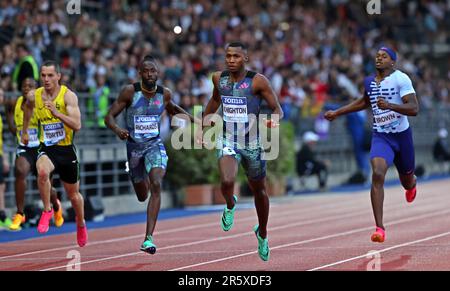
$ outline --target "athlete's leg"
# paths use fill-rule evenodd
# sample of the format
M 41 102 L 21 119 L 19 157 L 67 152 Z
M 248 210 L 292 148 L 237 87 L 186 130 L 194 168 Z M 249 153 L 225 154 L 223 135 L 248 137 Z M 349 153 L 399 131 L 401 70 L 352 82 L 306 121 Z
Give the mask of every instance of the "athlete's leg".
M 31 166 L 27 159 L 23 156 L 17 156 L 15 162 L 15 195 L 16 201 L 17 213 L 24 214 L 24 207 L 25 193 L 27 185 L 27 177 L 31 169 Z
M 56 189 L 53 187 L 51 187 L 50 194 L 50 198 L 52 206 L 55 212 L 58 211 L 59 211 L 60 205 L 58 202 L 59 202 Z
M 42 201 L 44 205 L 44 211 L 48 212 L 52 210 L 50 199 L 51 192 L 51 188 L 50 175 L 54 171 L 55 167 L 54 165 L 47 155 L 41 155 L 38 159 L 36 164 L 37 170 L 38 182 L 38 186 Z
M 398 171 L 400 180 L 402 185 L 404 189 L 409 190 L 413 189 L 416 185 L 416 178 L 414 174 L 415 166 L 415 159 L 413 141 L 411 128 L 399 134 L 399 144 L 400 148 L 394 160 L 394 163 Z
M 80 247 L 86 246 L 88 240 L 88 236 L 87 229 L 84 218 L 84 201 L 82 196 L 79 190 L 79 180 L 75 183 L 67 183 L 62 180 L 62 183 L 69 199 L 75 212 L 76 217 L 77 231 L 77 242 Z
M 84 227 L 85 225 L 84 214 L 84 201 L 83 197 L 79 191 L 79 182 L 73 183 L 73 184 L 62 181 L 63 186 L 75 212 L 76 216 L 76 222 L 79 227 Z
M 372 171 L 371 199 L 374 216 L 375 218 L 376 226 L 384 229 L 383 220 L 384 187 L 385 176 L 389 167 L 392 165 L 395 155 L 393 147 L 394 143 L 389 135 L 374 132 L 372 136 L 372 142 L 370 156 Z
M 254 196 L 254 200 L 255 206 L 257 212 L 259 227 L 259 234 L 261 238 L 266 238 L 267 234 L 267 225 L 269 213 L 269 200 L 268 196 L 266 192 L 266 177 L 256 180 L 249 178 L 248 179 L 249 186 Z
M 399 176 L 401 183 L 405 190 L 410 190 L 416 187 L 416 178 L 413 171 L 413 173 L 409 174 L 399 174 Z
M 384 186 L 385 176 L 387 172 L 388 168 L 388 164 L 387 164 L 385 159 L 379 157 L 371 159 L 372 171 L 372 180 L 371 193 L 370 191 L 371 197 L 371 201 L 374 215 L 376 224 L 376 226 L 384 229 L 383 220 L 383 214 L 384 192 Z
M 235 205 L 235 201 L 233 198 L 233 194 L 234 186 L 236 178 L 238 171 L 238 163 L 235 157 L 231 156 L 222 156 L 219 161 L 219 168 L 221 184 L 221 188 L 222 194 L 226 201 L 228 209 L 232 209 Z
M 150 183 L 147 177 L 142 180 L 142 181 L 135 183 L 133 183 L 133 186 L 137 197 L 140 202 L 143 202 L 147 200 L 149 188 L 149 183 Z
M 127 144 L 127 159 L 129 170 L 129 174 L 136 194 L 139 201 L 142 202 L 146 201 L 148 196 L 148 192 L 150 188 L 149 185 L 150 182 L 145 170 L 145 153 L 142 151 L 134 148 L 138 145 L 132 144 Z
M 147 210 L 147 223 L 145 239 L 149 235 L 153 235 L 153 232 L 156 225 L 157 219 L 159 212 L 161 203 L 161 199 L 162 181 L 166 171 L 162 168 L 154 168 L 149 172 L 150 189 L 151 195 L 148 203 Z

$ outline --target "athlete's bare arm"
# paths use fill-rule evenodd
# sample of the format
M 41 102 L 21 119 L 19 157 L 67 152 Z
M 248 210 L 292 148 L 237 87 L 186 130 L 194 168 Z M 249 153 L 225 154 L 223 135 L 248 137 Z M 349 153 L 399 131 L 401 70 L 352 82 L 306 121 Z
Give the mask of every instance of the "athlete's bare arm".
M 208 102 L 205 109 L 204 114 L 205 117 L 209 115 L 210 114 L 216 113 L 221 104 L 221 99 L 220 94 L 218 88 L 218 83 L 222 72 L 218 71 L 213 74 L 212 79 L 214 87 L 212 96 Z M 211 120 L 207 120 L 203 119 L 203 125 L 210 125 Z
M 170 115 L 173 116 L 178 114 L 182 114 L 183 116 L 187 117 L 193 122 L 200 124 L 200 120 L 199 120 L 187 112 L 182 108 L 178 105 L 173 102 L 172 99 L 172 94 L 171 92 L 168 88 L 164 88 L 164 100 L 165 108 Z
M 15 123 L 14 120 L 14 115 L 15 107 L 17 100 L 9 99 L 8 98 L 5 102 L 6 118 L 9 129 L 11 133 L 15 136 L 17 132 L 17 128 Z
M 27 100 L 24 108 L 23 123 L 23 128 L 21 138 L 21 143 L 25 145 L 27 145 L 29 141 L 28 131 L 29 125 L 29 123 L 31 119 L 35 105 L 35 90 L 31 90 L 27 95 Z
M 128 130 L 119 127 L 116 122 L 115 119 L 124 109 L 130 106 L 134 93 L 134 89 L 133 85 L 126 85 L 121 91 L 117 99 L 113 103 L 109 109 L 107 114 L 105 117 L 105 123 L 120 139 L 124 140 L 128 138 L 129 134 Z
M 377 101 L 378 108 L 383 109 L 381 110 L 386 110 L 388 109 L 399 113 L 404 115 L 411 116 L 415 116 L 418 114 L 419 108 L 417 99 L 416 94 L 412 93 L 406 95 L 402 97 L 402 100 L 403 104 L 395 104 L 387 102 L 385 99 L 379 98 Z
M 81 115 L 80 110 L 78 104 L 78 98 L 76 94 L 71 90 L 67 90 L 64 96 L 64 100 L 66 107 L 67 115 L 60 112 L 52 101 L 45 101 L 44 106 L 51 112 L 53 116 L 59 119 L 67 126 L 73 130 L 77 131 L 81 129 Z
M 272 115 L 279 115 L 279 120 L 283 119 L 284 113 L 279 102 L 278 98 L 271 85 L 269 81 L 265 76 L 261 74 L 257 74 L 254 78 L 253 85 L 253 90 L 255 94 L 261 97 L 266 101 L 269 107 L 272 111 Z
M 354 112 L 356 112 L 370 107 L 370 100 L 366 93 L 364 96 L 336 110 L 330 110 L 326 112 L 324 116 L 327 120 L 332 121 L 339 116 Z

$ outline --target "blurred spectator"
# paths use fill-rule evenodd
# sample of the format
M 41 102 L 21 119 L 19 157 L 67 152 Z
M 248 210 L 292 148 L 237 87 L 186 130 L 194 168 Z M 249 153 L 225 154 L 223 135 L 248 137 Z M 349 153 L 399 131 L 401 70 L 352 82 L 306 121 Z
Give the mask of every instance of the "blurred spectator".
M 448 132 L 445 128 L 441 128 L 438 132 L 438 136 L 434 144 L 433 149 L 433 155 L 434 159 L 438 162 L 450 161 L 450 156 L 449 145 L 448 145 L 446 140 L 448 136 Z
M 13 86 L 15 90 L 17 90 L 24 79 L 29 77 L 35 79 L 37 82 L 39 79 L 39 70 L 38 65 L 33 57 L 30 53 L 26 45 L 22 43 L 19 43 L 16 48 L 18 59 L 18 63 L 15 68 L 12 76 Z
M 369 161 L 369 153 L 371 145 L 370 143 L 371 137 L 371 130 L 368 126 L 367 115 L 367 111 L 360 111 L 352 113 L 346 115 L 347 127 L 348 130 L 352 139 L 353 148 L 354 156 L 356 160 L 357 172 L 350 177 L 348 181 L 349 184 L 361 184 L 365 183 L 370 172 Z
M 327 163 L 316 158 L 315 150 L 315 146 L 319 139 L 318 135 L 311 131 L 306 131 L 303 136 L 303 144 L 301 150 L 297 153 L 296 160 L 297 175 L 301 177 L 304 176 L 317 175 L 319 183 L 319 189 L 323 191 L 326 187 L 328 172 L 328 168 Z
M 90 88 L 90 94 L 91 98 L 88 99 L 86 107 L 86 126 L 91 127 L 106 128 L 105 124 L 104 119 L 107 113 L 109 106 L 109 101 L 110 89 L 106 83 L 106 71 L 99 71 L 96 75 L 96 85 Z
M 7 216 L 5 212 L 5 190 L 6 186 L 5 181 L 5 176 L 9 171 L 9 165 L 6 158 L 3 157 L 3 125 L 2 118 L 0 115 L 0 230 L 4 229 L 8 229 L 12 222 Z M 4 98 L 4 92 L 0 87 L 0 106 L 4 105 L 3 104 Z
M 351 137 L 353 147 L 353 151 L 357 167 L 357 171 L 349 178 L 347 183 L 352 184 L 364 184 L 370 172 L 369 159 L 369 153 L 371 145 L 371 129 L 369 126 L 367 117 L 367 113 L 365 110 L 346 114 L 346 127 Z M 328 104 L 323 108 L 326 110 L 335 110 L 341 106 L 334 104 Z

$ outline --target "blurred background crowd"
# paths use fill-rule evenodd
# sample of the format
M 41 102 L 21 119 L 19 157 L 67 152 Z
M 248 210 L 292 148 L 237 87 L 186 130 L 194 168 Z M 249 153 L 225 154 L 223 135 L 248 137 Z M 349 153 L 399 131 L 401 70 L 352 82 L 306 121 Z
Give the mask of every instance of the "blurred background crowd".
M 174 91 L 176 99 L 187 110 L 195 104 L 205 104 L 213 87 L 210 81 L 211 72 L 224 68 L 224 47 L 228 41 L 240 40 L 249 45 L 250 62 L 249 67 L 266 75 L 271 81 L 289 118 L 296 116 L 299 111 L 304 115 L 317 114 L 326 101 L 340 101 L 361 96 L 363 77 L 374 72 L 374 54 L 381 44 L 390 45 L 399 51 L 399 67 L 411 76 L 423 107 L 431 107 L 432 102 L 449 103 L 450 73 L 449 45 L 450 41 L 450 1 L 416 1 L 382 0 L 382 14 L 368 15 L 365 1 L 328 0 L 308 1 L 265 0 L 257 1 L 235 0 L 226 1 L 208 0 L 190 1 L 186 0 L 132 1 L 81 1 L 81 14 L 67 14 L 67 1 L 29 0 L 0 1 L 0 61 L 1 87 L 6 91 L 17 89 L 13 71 L 25 55 L 31 55 L 38 66 L 46 59 L 55 59 L 61 63 L 63 70 L 63 82 L 78 92 L 92 92 L 105 85 L 115 93 L 122 85 L 138 80 L 137 64 L 144 55 L 151 54 L 159 58 L 162 82 Z M 183 29 L 179 34 L 173 33 L 173 28 L 178 25 Z
M 346 125 L 335 122 L 330 126 L 323 118 L 323 112 L 362 96 L 364 76 L 374 73 L 374 55 L 381 45 L 391 46 L 398 52 L 397 67 L 409 75 L 413 82 L 420 104 L 421 115 L 411 120 L 416 134 L 415 144 L 419 162 L 431 155 L 433 139 L 447 140 L 447 135 L 437 134 L 438 130 L 448 128 L 450 123 L 450 0 L 380 0 L 380 14 L 370 14 L 365 0 L 319 0 L 315 1 L 289 0 L 150 0 L 72 0 L 12 0 L 0 2 L 0 86 L 9 98 L 18 96 L 19 84 L 25 75 L 39 76 L 38 69 L 44 60 L 51 59 L 58 61 L 62 69 L 62 81 L 78 94 L 83 117 L 83 129 L 77 136 L 77 145 L 106 143 L 112 147 L 122 147 L 112 132 L 105 130 L 103 119 L 111 102 L 116 98 L 121 87 L 139 79 L 137 67 L 140 60 L 147 54 L 157 57 L 160 68 L 160 83 L 172 90 L 176 102 L 190 112 L 195 105 L 205 105 L 211 96 L 212 88 L 211 75 L 215 71 L 224 69 L 224 48 L 228 42 L 238 40 L 248 45 L 250 59 L 247 67 L 267 76 L 276 92 L 285 113 L 285 120 L 294 128 L 295 140 L 289 140 L 287 149 L 295 147 L 297 158 L 288 157 L 279 164 L 296 162 L 298 176 L 318 174 L 320 187 L 325 186 L 328 172 L 352 174 L 348 182 L 365 183 L 369 174 L 367 151 L 370 147 L 370 138 L 367 134 L 370 123 L 370 112 L 362 112 L 342 118 Z M 80 13 L 71 14 L 67 4 L 80 3 Z M 13 151 L 14 141 L 9 134 L 5 141 L 8 153 Z M 167 119 L 161 133 L 166 135 L 170 130 Z M 302 164 L 316 163 L 315 170 L 305 168 Z M 97 182 L 93 182 L 92 191 L 99 191 Z M 120 177 L 119 166 L 114 166 L 115 175 Z M 82 183 L 82 189 L 88 189 L 87 178 Z M 129 185 L 126 176 L 123 182 L 124 187 Z M 87 174 L 90 169 L 87 164 L 84 169 Z M 282 175 L 291 176 L 286 170 Z M 112 163 L 119 162 L 115 156 Z

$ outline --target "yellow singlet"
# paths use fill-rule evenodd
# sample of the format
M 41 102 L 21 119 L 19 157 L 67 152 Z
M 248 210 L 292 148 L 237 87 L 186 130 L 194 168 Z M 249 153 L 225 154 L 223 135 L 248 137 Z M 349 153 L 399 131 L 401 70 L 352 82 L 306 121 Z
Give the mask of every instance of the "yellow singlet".
M 14 111 L 14 120 L 17 130 L 16 137 L 17 135 L 17 140 L 19 145 L 24 146 L 20 141 L 22 133 L 23 127 L 23 119 L 24 113 L 22 109 L 23 100 L 25 99 L 21 96 L 17 99 Z M 31 148 L 38 147 L 40 143 L 38 135 L 38 121 L 34 112 L 30 121 L 28 130 L 29 140 L 27 147 Z
M 42 95 L 44 88 L 40 87 L 35 92 L 35 114 L 40 124 L 40 142 L 48 146 L 56 145 L 63 146 L 73 145 L 73 141 L 74 131 L 63 123 L 60 119 L 53 116 L 50 110 L 46 109 L 43 102 Z M 64 96 L 67 91 L 67 86 L 62 85 L 60 90 L 53 102 L 55 105 L 57 110 L 63 114 L 67 115 L 66 105 L 64 100 Z

